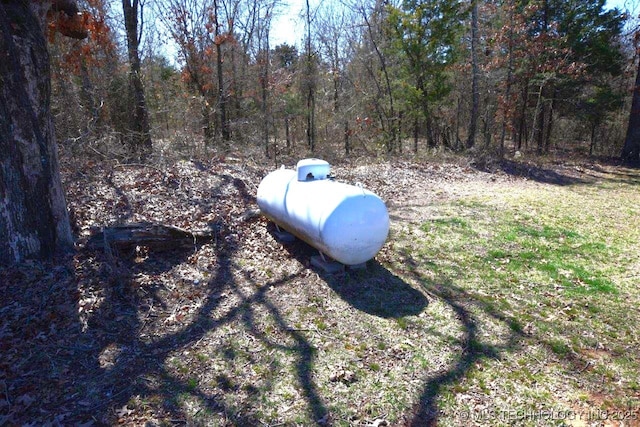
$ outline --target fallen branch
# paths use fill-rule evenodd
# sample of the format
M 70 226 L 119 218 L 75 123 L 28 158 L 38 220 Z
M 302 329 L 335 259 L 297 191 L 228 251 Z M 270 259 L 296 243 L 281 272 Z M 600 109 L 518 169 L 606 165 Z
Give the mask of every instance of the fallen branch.
M 99 232 L 91 236 L 87 243 L 87 247 L 93 249 L 102 249 L 109 252 L 112 249 L 124 250 L 133 248 L 137 246 L 145 246 L 154 250 L 168 250 L 182 248 L 192 247 L 199 244 L 207 243 L 215 238 L 215 230 L 213 227 L 209 229 L 200 231 L 189 231 L 178 227 L 167 225 L 151 223 L 135 223 L 131 224 L 119 225 L 104 228 Z

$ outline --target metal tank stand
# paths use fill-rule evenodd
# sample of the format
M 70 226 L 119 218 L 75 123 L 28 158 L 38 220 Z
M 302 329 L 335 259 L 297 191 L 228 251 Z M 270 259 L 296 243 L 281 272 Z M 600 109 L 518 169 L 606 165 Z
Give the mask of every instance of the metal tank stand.
M 276 229 L 273 233 L 277 240 L 283 243 L 291 243 L 295 241 L 295 236 L 292 234 L 284 230 L 280 229 L 278 225 L 274 223 Z
M 310 257 L 310 261 L 312 266 L 322 269 L 325 273 L 332 274 L 341 273 L 345 271 L 345 265 L 324 256 L 323 252 L 319 252 L 319 255 L 314 255 Z

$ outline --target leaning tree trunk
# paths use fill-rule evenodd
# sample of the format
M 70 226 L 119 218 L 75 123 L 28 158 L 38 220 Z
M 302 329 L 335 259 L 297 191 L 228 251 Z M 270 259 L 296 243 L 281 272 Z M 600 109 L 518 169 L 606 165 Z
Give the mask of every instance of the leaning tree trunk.
M 73 242 L 59 171 L 55 140 L 50 110 L 50 76 L 49 59 L 43 29 L 46 9 L 43 1 L 3 0 L 0 4 L 0 265 L 17 263 L 26 258 L 50 258 L 58 252 L 72 248 Z
M 628 164 L 636 166 L 640 165 L 640 64 L 639 62 L 632 98 L 632 103 L 627 131 L 624 145 L 621 156 L 623 161 Z

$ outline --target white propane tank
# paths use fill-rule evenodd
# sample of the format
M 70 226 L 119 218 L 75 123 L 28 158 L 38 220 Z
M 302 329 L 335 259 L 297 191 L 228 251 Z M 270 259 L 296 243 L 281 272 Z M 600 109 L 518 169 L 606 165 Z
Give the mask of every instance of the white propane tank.
M 262 214 L 278 225 L 335 260 L 346 265 L 355 265 L 363 263 L 374 257 L 386 241 L 389 229 L 389 216 L 384 202 L 375 194 L 363 188 L 334 181 L 328 178 L 330 166 L 326 161 L 315 159 L 305 159 L 298 162 L 296 170 L 282 168 L 268 174 L 260 183 L 257 193 L 257 202 Z

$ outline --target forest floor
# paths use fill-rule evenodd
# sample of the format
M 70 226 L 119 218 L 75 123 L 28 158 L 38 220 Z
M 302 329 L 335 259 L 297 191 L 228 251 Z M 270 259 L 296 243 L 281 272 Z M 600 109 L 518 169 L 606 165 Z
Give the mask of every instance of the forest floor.
M 605 164 L 560 162 L 541 165 L 506 161 L 489 172 L 473 169 L 465 161 L 346 164 L 333 167 L 338 181 L 361 182 L 387 202 L 392 224 L 388 242 L 367 268 L 329 276 L 308 264 L 314 250 L 302 243 L 278 243 L 266 219 L 245 214 L 254 208 L 257 185 L 270 168 L 230 158 L 205 161 L 184 160 L 162 165 L 122 165 L 92 162 L 62 168 L 78 244 L 76 252 L 52 264 L 29 262 L 0 272 L 0 425 L 332 425 L 493 425 L 640 425 L 640 226 L 640 171 Z M 105 225 L 151 222 L 215 232 L 212 242 L 161 252 L 142 247 L 120 252 L 88 248 L 85 242 Z

